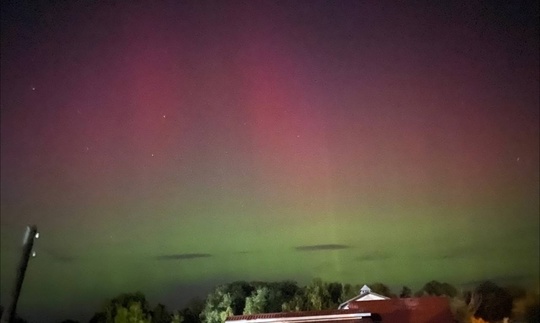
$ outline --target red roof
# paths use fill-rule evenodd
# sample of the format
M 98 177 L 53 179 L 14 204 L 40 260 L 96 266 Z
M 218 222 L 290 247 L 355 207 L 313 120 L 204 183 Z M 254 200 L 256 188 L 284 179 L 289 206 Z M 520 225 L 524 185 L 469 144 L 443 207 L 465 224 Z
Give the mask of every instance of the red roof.
M 248 315 L 242 315 L 232 316 L 227 319 L 226 322 L 240 321 L 254 321 L 277 322 L 281 321 L 308 322 L 326 323 L 327 322 L 352 323 L 368 322 L 372 322 L 370 319 L 370 314 L 363 311 L 351 309 L 345 310 L 337 310 L 308 311 L 300 312 L 291 312 L 271 313 Z
M 380 315 L 381 322 L 406 323 L 454 323 L 455 321 L 451 312 L 449 302 L 446 297 L 422 297 L 418 298 L 397 298 L 384 300 L 362 301 L 354 301 L 349 304 L 349 308 L 371 313 Z
M 354 301 L 349 303 L 349 309 L 343 310 L 332 310 L 297 312 L 289 312 L 262 314 L 230 316 L 226 322 L 240 323 L 242 321 L 249 323 L 262 322 L 260 323 L 279 322 L 310 322 L 325 323 L 329 322 L 350 323 L 370 322 L 393 323 L 455 323 L 452 313 L 450 309 L 449 300 L 445 297 L 423 297 L 419 298 L 398 298 L 382 300 L 362 301 Z

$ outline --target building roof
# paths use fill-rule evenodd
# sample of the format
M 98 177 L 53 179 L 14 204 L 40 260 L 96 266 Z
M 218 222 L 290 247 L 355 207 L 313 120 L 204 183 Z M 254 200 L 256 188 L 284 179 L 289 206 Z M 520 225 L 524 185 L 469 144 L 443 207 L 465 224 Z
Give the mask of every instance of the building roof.
M 269 313 L 265 314 L 243 315 L 232 316 L 227 318 L 226 322 L 242 323 L 243 322 L 247 323 L 294 322 L 294 323 L 309 322 L 325 323 L 328 322 L 351 323 L 356 323 L 370 321 L 371 314 L 357 309 L 351 309 L 349 310 L 332 310 L 316 311 L 294 312 Z
M 338 306 L 338 309 L 345 309 L 350 302 L 357 301 L 367 301 L 380 300 L 389 299 L 389 297 L 372 292 L 370 288 L 366 285 L 363 285 L 363 286 L 360 291 L 360 294 L 342 303 Z
M 350 308 L 342 310 L 309 311 L 303 312 L 288 312 L 264 314 L 246 315 L 231 316 L 225 321 L 231 323 L 302 323 L 307 322 L 328 323 L 332 322 L 347 323 L 376 322 L 387 323 L 454 323 L 455 321 L 450 309 L 449 300 L 445 297 L 421 297 L 419 298 L 402 298 L 368 301 L 354 301 L 349 304 Z
M 370 293 L 371 291 L 371 290 L 368 286 L 364 284 L 362 288 L 360 289 L 361 293 Z
M 445 297 L 421 297 L 419 298 L 400 298 L 381 300 L 376 300 L 367 302 L 363 301 L 354 301 L 349 304 L 349 308 L 371 313 L 375 315 L 380 316 L 381 322 L 406 323 L 451 323 L 455 322 L 450 307 L 449 300 Z

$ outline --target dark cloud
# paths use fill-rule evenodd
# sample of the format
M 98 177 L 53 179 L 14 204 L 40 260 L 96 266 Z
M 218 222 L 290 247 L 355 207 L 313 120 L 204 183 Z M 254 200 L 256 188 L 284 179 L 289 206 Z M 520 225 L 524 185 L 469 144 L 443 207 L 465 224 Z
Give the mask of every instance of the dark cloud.
M 474 253 L 470 250 L 466 249 L 462 248 L 464 249 L 460 249 L 448 250 L 439 255 L 435 255 L 435 259 L 458 259 L 469 258 L 474 256 Z
M 347 249 L 351 247 L 347 245 L 337 244 L 318 244 L 320 245 L 316 245 L 298 246 L 294 248 L 298 251 L 317 251 L 332 250 L 336 250 Z
M 360 261 L 370 261 L 383 260 L 391 258 L 391 255 L 386 253 L 378 252 L 375 252 L 371 253 L 367 253 L 359 256 L 355 258 L 355 260 Z
M 203 253 L 186 253 L 184 254 L 174 254 L 157 256 L 156 259 L 159 260 L 187 260 L 203 258 L 208 258 L 213 256 L 211 254 Z

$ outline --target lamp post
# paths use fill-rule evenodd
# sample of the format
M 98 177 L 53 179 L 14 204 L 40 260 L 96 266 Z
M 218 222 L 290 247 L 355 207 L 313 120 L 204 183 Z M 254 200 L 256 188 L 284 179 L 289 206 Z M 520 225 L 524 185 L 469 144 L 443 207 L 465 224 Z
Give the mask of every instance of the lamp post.
M 11 302 L 4 312 L 1 319 L 1 323 L 11 323 L 15 315 L 17 304 L 21 289 L 24 278 L 30 255 L 33 254 L 32 250 L 34 242 L 34 239 L 39 237 L 39 234 L 35 225 L 27 226 L 25 234 L 23 241 L 23 251 L 17 268 L 15 284 L 13 289 L 12 294 Z

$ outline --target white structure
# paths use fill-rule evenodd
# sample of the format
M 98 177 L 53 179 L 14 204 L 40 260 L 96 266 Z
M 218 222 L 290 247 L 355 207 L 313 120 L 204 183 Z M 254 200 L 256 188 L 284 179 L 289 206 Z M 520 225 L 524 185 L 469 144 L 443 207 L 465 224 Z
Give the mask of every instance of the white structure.
M 233 316 L 228 318 L 224 323 L 285 323 L 289 322 L 294 323 L 319 322 L 334 322 L 344 321 L 349 322 L 371 318 L 372 314 L 370 313 L 358 313 L 336 314 L 324 314 L 324 310 L 319 312 L 309 312 L 291 313 L 295 316 L 285 316 L 288 314 L 277 313 L 253 315 Z M 315 315 L 309 315 L 309 313 L 313 313 Z
M 390 298 L 373 292 L 372 292 L 370 288 L 366 285 L 364 285 L 360 290 L 360 291 L 359 295 L 354 297 L 339 305 L 338 309 L 349 309 L 349 303 L 355 301 L 362 301 L 383 300 L 388 299 Z

